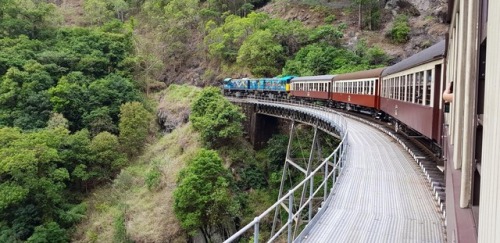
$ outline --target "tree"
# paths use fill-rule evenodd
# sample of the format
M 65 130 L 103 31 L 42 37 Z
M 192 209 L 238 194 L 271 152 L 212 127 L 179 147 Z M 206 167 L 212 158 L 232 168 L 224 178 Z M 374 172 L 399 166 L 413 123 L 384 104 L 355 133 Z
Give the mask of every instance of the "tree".
M 91 174 L 91 179 L 99 181 L 104 181 L 109 179 L 123 167 L 127 161 L 125 155 L 118 151 L 119 145 L 118 138 L 114 135 L 107 132 L 103 132 L 98 134 L 93 138 L 89 148 L 92 154 L 92 162 L 87 165 L 88 170 Z
M 2 193 L 0 197 L 0 209 L 1 221 L 9 227 L 19 239 L 26 240 L 34 231 L 36 226 L 42 224 L 44 220 L 57 220 L 59 216 L 64 214 L 68 200 L 64 192 L 69 176 L 68 170 L 63 165 L 59 152 L 62 142 L 68 137 L 68 131 L 64 129 L 46 130 L 30 133 L 21 133 L 19 129 L 9 128 L 2 128 L 0 132 L 2 146 L 0 150 L 0 189 Z
M 390 35 L 392 40 L 397 43 L 404 43 L 408 41 L 409 37 L 410 30 L 408 18 L 406 15 L 397 15 L 392 28 L 390 31 Z
M 381 6 L 381 2 L 378 0 L 352 0 L 353 4 L 357 5 L 358 13 L 358 29 L 362 31 L 367 25 L 369 30 L 374 30 L 380 27 Z M 364 19 L 362 18 L 364 14 Z
M 280 72 L 283 65 L 283 47 L 273 39 L 273 34 L 268 30 L 258 30 L 244 41 L 238 52 L 237 62 L 241 65 L 249 67 L 253 75 L 261 77 L 277 76 Z
M 190 235 L 194 235 L 199 228 L 205 237 L 206 242 L 210 242 L 211 235 L 215 232 L 219 232 L 222 236 L 227 236 L 227 225 L 232 222 L 231 218 L 236 216 L 238 207 L 233 198 L 230 188 L 231 181 L 228 170 L 223 167 L 221 159 L 216 151 L 202 149 L 188 162 L 188 166 L 179 173 L 178 186 L 174 192 L 174 211 L 177 218 L 181 221 L 181 225 Z
M 242 133 L 242 127 L 241 123 L 244 119 L 244 115 L 241 111 L 240 108 L 232 104 L 222 96 L 219 89 L 212 87 L 204 89 L 198 96 L 193 103 L 190 118 L 192 125 L 195 130 L 199 131 L 203 141 L 207 145 L 216 147 L 233 138 L 240 136 Z
M 93 25 L 100 25 L 111 19 L 113 13 L 112 12 L 108 7 L 109 3 L 107 1 L 95 0 L 85 0 L 84 3 L 85 16 L 86 16 L 88 22 Z
M 123 104 L 120 108 L 120 123 L 119 121 L 120 138 L 119 136 L 120 143 L 123 149 L 129 156 L 133 156 L 138 155 L 144 146 L 148 134 L 149 128 L 149 124 L 151 116 L 148 111 L 144 108 L 142 104 L 138 102 L 132 102 Z

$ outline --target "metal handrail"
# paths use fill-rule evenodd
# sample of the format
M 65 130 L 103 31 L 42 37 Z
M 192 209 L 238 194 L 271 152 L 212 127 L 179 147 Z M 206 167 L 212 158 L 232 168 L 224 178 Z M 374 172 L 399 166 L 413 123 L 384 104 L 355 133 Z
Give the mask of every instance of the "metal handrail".
M 227 243 L 235 241 L 250 229 L 254 227 L 254 241 L 255 243 L 259 242 L 260 221 L 268 215 L 288 199 L 288 219 L 284 225 L 273 235 L 272 234 L 267 242 L 271 242 L 281 235 L 287 228 L 288 230 L 287 242 L 292 242 L 292 227 L 293 219 L 296 215 L 300 216 L 302 210 L 306 208 L 307 203 L 294 213 L 293 208 L 294 199 L 293 201 L 294 194 L 297 190 L 301 189 L 304 184 L 310 180 L 312 185 L 314 176 L 325 166 L 325 175 L 322 182 L 314 192 L 310 194 L 307 202 L 320 192 L 322 187 L 324 188 L 323 202 L 327 201 L 331 197 L 331 193 L 327 195 L 328 180 L 331 178 L 333 186 L 330 190 L 334 189 L 336 182 L 336 178 L 341 174 L 346 155 L 347 145 L 347 131 L 346 122 L 341 114 L 326 107 L 289 100 L 283 99 L 253 99 L 256 101 L 264 101 L 268 103 L 278 103 L 291 104 L 308 107 L 319 110 L 332 112 L 333 114 L 337 115 L 338 119 L 332 119 L 332 122 L 337 125 L 340 130 L 342 138 L 341 141 L 335 150 L 316 168 L 303 180 L 286 194 L 280 198 L 271 206 L 261 214 L 230 237 L 223 242 Z M 333 161 L 333 169 L 328 173 L 328 163 Z M 322 209 L 320 209 L 313 218 L 319 214 Z M 251 103 L 249 98 L 244 101 Z M 339 174 L 335 173 L 338 168 Z M 238 101 L 242 101 L 242 99 L 238 99 Z

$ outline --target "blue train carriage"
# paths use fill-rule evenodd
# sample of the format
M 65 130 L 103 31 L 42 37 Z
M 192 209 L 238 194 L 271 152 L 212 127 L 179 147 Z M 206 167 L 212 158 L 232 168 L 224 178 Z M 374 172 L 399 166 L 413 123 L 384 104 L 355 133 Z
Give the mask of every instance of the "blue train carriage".
M 223 87 L 224 95 L 230 96 L 243 97 L 247 96 L 250 91 L 251 91 L 250 86 L 250 82 L 251 80 L 247 78 L 237 79 L 229 78 L 227 78 L 223 80 Z
M 260 79 L 258 85 L 259 90 L 261 93 L 261 95 L 270 98 L 288 98 L 288 94 L 290 90 L 290 80 L 294 78 L 294 76 L 284 76 L 286 77 L 264 78 Z

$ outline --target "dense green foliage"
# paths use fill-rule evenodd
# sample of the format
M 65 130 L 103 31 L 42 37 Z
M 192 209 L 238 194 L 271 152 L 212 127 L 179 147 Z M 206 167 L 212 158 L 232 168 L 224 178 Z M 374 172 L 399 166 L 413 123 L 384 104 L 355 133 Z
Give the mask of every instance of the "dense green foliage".
M 180 173 L 178 186 L 174 192 L 174 208 L 176 215 L 180 220 L 183 228 L 188 231 L 190 235 L 195 235 L 197 230 L 201 230 L 208 241 L 213 233 L 219 233 L 227 237 L 227 222 L 231 222 L 231 218 L 238 214 L 238 204 L 233 199 L 230 185 L 231 179 L 229 171 L 223 167 L 221 159 L 216 151 L 202 149 L 188 164 L 188 166 Z
M 291 22 L 271 18 L 263 13 L 250 13 L 247 17 L 228 16 L 223 24 L 218 27 L 213 21 L 207 22 L 206 28 L 208 32 L 205 38 L 205 43 L 208 47 L 210 57 L 225 66 L 230 66 L 235 62 L 241 68 L 248 68 L 253 76 L 300 75 L 318 75 L 330 73 L 341 73 L 372 68 L 385 65 L 385 60 L 364 57 L 351 50 L 342 47 L 341 42 L 346 25 L 342 24 L 336 27 L 332 25 L 324 25 L 309 29 L 298 22 Z
M 99 30 L 77 29 L 62 29 L 55 32 L 57 38 L 49 40 L 33 40 L 21 35 L 17 37 L 0 39 L 0 108 L 0 126 L 15 126 L 25 129 L 32 129 L 45 127 L 52 111 L 63 114 L 69 121 L 71 131 L 87 128 L 95 134 L 101 131 L 108 131 L 116 133 L 116 127 L 112 126 L 118 122 L 119 107 L 123 102 L 138 100 L 139 96 L 129 76 L 127 68 L 128 57 L 131 46 L 130 37 L 124 34 L 103 32 Z
M 151 115 L 141 102 L 140 88 L 147 92 L 173 82 L 184 82 L 185 77 L 175 76 L 187 68 L 206 70 L 193 82 L 214 83 L 217 75 L 250 74 L 257 76 L 274 76 L 282 74 L 309 75 L 344 72 L 365 69 L 385 64 L 387 57 L 381 49 L 359 45 L 353 50 L 346 49 L 341 43 L 346 26 L 330 17 L 327 24 L 312 28 L 297 21 L 287 21 L 251 11 L 270 1 L 262 0 L 84 0 L 83 6 L 86 28 L 60 27 L 62 17 L 57 14 L 57 7 L 47 1 L 23 0 L 0 0 L 0 242 L 67 242 L 70 238 L 71 227 L 83 218 L 87 207 L 81 200 L 95 187 L 113 180 L 119 171 L 141 152 L 148 137 Z M 217 88 L 207 88 L 195 99 L 190 119 L 195 130 L 199 132 L 205 145 L 224 151 L 224 161 L 232 166 L 234 177 L 222 166 L 221 158 L 214 151 L 202 150 L 180 175 L 175 204 L 176 213 L 186 231 L 192 233 L 200 229 L 208 240 L 214 232 L 226 237 L 235 217 L 245 220 L 254 216 L 256 210 L 275 198 L 287 139 L 282 137 L 271 140 L 269 150 L 256 153 L 245 146 L 227 146 L 241 140 L 243 115 L 240 110 L 222 97 Z M 126 208 L 122 208 L 111 224 L 115 242 L 128 242 Z M 156 167 L 146 172 L 144 183 L 150 191 L 161 190 L 164 171 Z M 323 4 L 326 0 L 293 0 L 292 4 Z M 375 12 L 369 26 L 378 18 Z
M 410 30 L 408 17 L 405 15 L 397 15 L 392 28 L 390 31 L 390 35 L 392 40 L 397 43 L 404 43 L 408 41 L 409 37 Z
M 98 28 L 59 28 L 55 5 L 40 1 L 24 0 L 20 1 L 0 0 L 0 242 L 66 242 L 70 239 L 68 230 L 83 218 L 87 206 L 81 203 L 82 196 L 97 185 L 109 182 L 128 161 L 121 148 L 134 152 L 141 148 L 145 141 L 144 129 L 148 130 L 149 117 L 140 103 L 134 102 L 141 98 L 132 78 L 133 65 L 131 32 L 120 23 L 114 23 Z M 120 110 L 121 105 L 130 101 L 132 108 Z M 142 119 L 134 119 L 130 112 L 136 112 Z
M 209 146 L 216 147 L 233 138 L 241 136 L 242 132 L 242 127 L 241 123 L 244 119 L 244 115 L 241 111 L 239 107 L 231 103 L 223 97 L 219 89 L 211 87 L 213 88 L 205 88 L 194 101 L 192 107 L 192 112 L 190 116 L 190 119 L 194 128 L 199 131 L 204 143 Z
M 123 149 L 129 156 L 133 156 L 138 155 L 141 151 L 146 140 L 148 133 L 149 123 L 151 119 L 151 116 L 141 103 L 137 102 L 123 104 L 121 107 L 119 128 L 120 130 L 120 141 Z
M 52 129 L 45 129 L 34 132 L 24 132 L 16 128 L 0 128 L 0 192 L 0 210 L 2 231 L 1 236 L 25 241 L 29 238 L 39 243 L 42 237 L 47 236 L 46 240 L 51 243 L 56 232 L 67 239 L 65 229 L 81 219 L 85 210 L 85 205 L 79 205 L 79 199 L 70 196 L 75 190 L 79 191 L 107 179 L 120 168 L 126 158 L 121 153 L 116 152 L 117 142 L 116 136 L 104 132 L 91 140 L 87 131 L 83 131 L 72 134 L 63 127 L 56 127 Z
M 357 51 L 352 51 L 323 44 L 312 44 L 300 49 L 297 53 L 294 59 L 288 60 L 283 70 L 284 73 L 302 76 L 327 74 L 330 73 L 337 73 L 337 74 L 369 69 L 382 66 L 387 63 L 388 59 L 386 54 L 379 48 L 375 47 L 367 49 L 366 46 L 360 46 Z

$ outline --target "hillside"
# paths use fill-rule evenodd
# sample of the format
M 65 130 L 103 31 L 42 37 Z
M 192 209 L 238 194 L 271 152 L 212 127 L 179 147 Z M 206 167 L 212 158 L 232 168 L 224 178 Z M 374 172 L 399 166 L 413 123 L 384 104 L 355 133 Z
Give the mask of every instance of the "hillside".
M 447 25 L 443 23 L 447 8 L 446 2 L 442 0 L 423 1 L 419 0 L 396 0 L 384 1 L 380 8 L 377 26 L 372 30 L 365 24 L 360 31 L 359 26 L 359 12 L 366 16 L 366 6 L 361 9 L 351 0 L 332 0 L 328 1 L 318 0 L 313 1 L 297 0 L 289 1 L 275 0 L 265 4 L 260 4 L 267 1 L 250 1 L 259 3 L 256 12 L 267 13 L 270 17 L 290 21 L 298 21 L 308 28 L 316 28 L 323 25 L 337 26 L 343 23 L 347 28 L 342 31 L 341 45 L 355 51 L 357 44 L 362 40 L 369 47 L 380 47 L 388 56 L 392 63 L 409 56 L 443 39 L 447 29 Z M 187 83 L 200 86 L 210 83 L 215 84 L 222 78 L 226 76 L 256 76 L 244 68 L 232 64 L 225 68 L 211 56 L 206 41 L 207 30 L 205 24 L 206 19 L 202 15 L 191 18 L 185 18 L 183 14 L 179 15 L 181 19 L 172 20 L 161 11 L 151 9 L 152 5 L 146 1 L 141 5 L 132 1 L 125 16 L 137 18 L 136 37 L 138 54 L 148 55 L 149 62 L 162 62 L 164 67 L 144 62 L 144 65 L 155 65 L 147 68 L 150 77 L 142 77 L 169 83 Z M 84 12 L 85 0 L 60 0 L 56 1 L 63 13 L 65 23 L 71 25 L 90 25 L 89 19 L 96 16 Z M 404 43 L 396 43 L 390 39 L 389 35 L 396 16 L 403 14 L 408 16 L 410 29 L 408 41 Z M 166 3 L 157 2 L 156 8 L 162 8 Z M 201 9 L 211 8 L 205 4 L 199 6 L 198 13 Z M 173 22 L 173 27 L 165 27 L 163 23 Z M 191 22 L 195 19 L 202 20 L 199 25 Z M 369 0 L 362 0 L 363 4 L 369 3 Z M 152 89 L 156 88 L 159 84 L 153 84 Z M 183 27 L 180 31 L 176 26 Z M 186 3 L 183 7 L 190 7 Z
M 275 199 L 287 138 L 279 135 L 272 138 L 267 148 L 255 152 L 246 141 L 240 125 L 245 115 L 222 96 L 218 87 L 223 77 L 253 77 L 287 75 L 301 76 L 351 72 L 389 65 L 441 39 L 446 28 L 441 19 L 445 10 L 441 1 L 417 1 L 339 0 L 78 0 L 24 1 L 0 0 L 0 144 L 0 216 L 0 242 L 66 242 L 71 240 L 86 242 L 147 242 L 219 240 L 252 218 Z M 336 141 L 326 141 L 322 144 L 334 145 Z
M 380 60 L 385 63 L 355 63 L 351 68 L 363 68 L 389 64 L 412 54 L 442 39 L 447 27 L 442 21 L 442 3 L 434 1 L 389 1 L 382 10 L 380 25 L 377 30 L 358 29 L 359 16 L 349 1 L 337 1 L 327 4 L 294 4 L 289 1 L 273 1 L 255 10 L 270 17 L 250 15 L 245 18 L 238 17 L 218 32 L 215 36 L 232 35 L 233 30 L 241 36 L 240 27 L 245 26 L 246 36 L 234 39 L 240 46 L 225 46 L 215 50 L 231 50 L 218 56 L 212 53 L 206 39 L 210 32 L 225 24 L 221 18 L 211 25 L 209 20 L 192 13 L 203 11 L 201 7 L 189 3 L 171 8 L 182 13 L 172 19 L 164 16 L 164 12 L 148 8 L 147 3 L 136 16 L 138 21 L 134 33 L 137 57 L 141 60 L 136 78 L 144 84 L 146 92 L 162 89 L 161 82 L 171 85 L 169 90 L 151 95 L 156 98 L 158 120 L 164 132 L 171 133 L 161 137 L 138 159 L 137 164 L 124 169 L 111 186 L 100 189 L 88 199 L 89 213 L 73 236 L 73 241 L 81 242 L 96 241 L 111 241 L 117 237 L 138 242 L 182 242 L 188 239 L 173 211 L 173 192 L 176 187 L 177 174 L 200 147 L 200 135 L 192 130 L 188 121 L 190 107 L 187 101 L 178 102 L 182 96 L 193 97 L 191 92 L 172 84 L 188 84 L 198 86 L 218 84 L 221 78 L 228 76 L 256 76 L 252 71 L 252 67 L 238 59 L 234 52 L 239 53 L 246 39 L 250 39 L 253 33 L 268 30 L 255 28 L 254 18 L 289 31 L 285 37 L 278 37 L 280 45 L 292 50 L 286 54 L 281 53 L 280 61 L 272 58 L 271 63 L 282 63 L 276 74 L 280 74 L 282 69 L 300 50 L 312 44 L 317 54 L 342 59 L 350 50 L 354 53 L 376 51 L 378 59 L 366 54 L 365 59 Z M 241 193 L 246 203 L 244 220 L 249 220 L 273 201 L 272 190 L 250 187 Z M 238 161 L 254 152 L 221 151 L 226 167 L 230 168 L 236 180 L 242 180 L 248 174 L 254 176 L 262 172 L 250 170 Z M 398 14 L 407 14 L 410 28 L 408 42 L 395 44 L 388 35 Z M 327 62 L 322 70 L 300 70 L 289 64 L 288 70 L 300 72 L 329 72 L 333 67 Z M 328 56 L 326 52 L 346 49 L 338 56 Z M 148 185 L 148 179 L 157 174 L 152 190 Z M 321 36 L 313 40 L 319 44 L 311 43 L 309 38 L 319 34 Z M 191 239 L 201 241 L 201 233 Z M 265 42 L 268 47 L 276 42 Z M 253 62 L 259 62 L 261 57 L 257 57 Z M 266 22 L 275 18 L 280 21 Z M 267 49 L 256 49 L 263 53 Z M 303 59 L 296 62 L 306 64 Z M 354 60 L 360 56 L 351 56 Z M 171 24 L 168 28 L 163 23 Z M 346 69 L 336 68 L 341 71 Z

